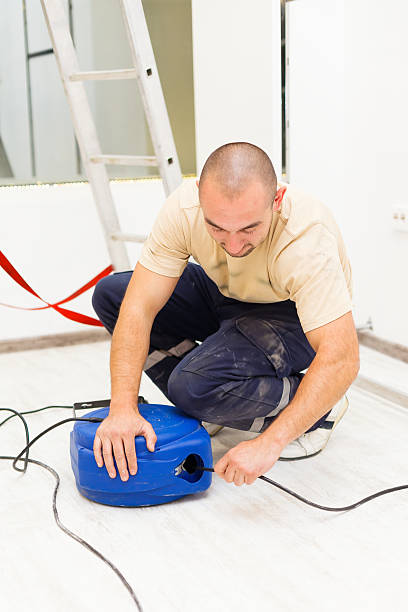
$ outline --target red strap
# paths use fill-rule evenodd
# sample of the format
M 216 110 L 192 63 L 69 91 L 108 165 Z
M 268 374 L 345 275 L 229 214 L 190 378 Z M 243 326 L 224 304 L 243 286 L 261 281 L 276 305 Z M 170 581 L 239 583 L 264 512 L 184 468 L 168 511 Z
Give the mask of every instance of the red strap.
M 14 281 L 33 295 L 40 299 L 47 306 L 33 308 L 29 308 L 14 306 L 7 304 L 0 303 L 0 305 L 12 308 L 26 310 L 38 310 L 52 308 L 68 319 L 81 323 L 96 326 L 102 326 L 102 323 L 97 319 L 60 307 L 60 305 L 69 301 L 77 297 L 96 284 L 99 280 L 112 272 L 113 268 L 111 265 L 106 268 L 82 287 L 66 298 L 55 303 L 51 304 L 42 299 L 26 282 L 12 265 L 5 255 L 0 250 L 0 265 L 5 271 Z

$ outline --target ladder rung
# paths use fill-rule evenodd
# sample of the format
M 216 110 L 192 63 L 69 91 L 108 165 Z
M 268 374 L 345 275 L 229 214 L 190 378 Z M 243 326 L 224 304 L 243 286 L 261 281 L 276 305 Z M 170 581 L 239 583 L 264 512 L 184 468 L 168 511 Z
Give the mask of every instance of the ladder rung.
M 126 79 L 130 79 L 137 78 L 137 70 L 133 68 L 128 69 L 124 69 L 101 71 L 93 71 L 72 73 L 69 77 L 71 81 L 94 80 L 109 80 Z
M 97 155 L 90 157 L 90 161 L 94 163 L 101 163 L 109 165 L 144 166 L 158 166 L 157 159 L 155 156 L 144 156 L 122 155 Z
M 120 232 L 116 232 L 111 234 L 111 239 L 116 240 L 127 242 L 131 242 L 144 243 L 147 238 L 148 237 L 144 235 L 130 234 Z

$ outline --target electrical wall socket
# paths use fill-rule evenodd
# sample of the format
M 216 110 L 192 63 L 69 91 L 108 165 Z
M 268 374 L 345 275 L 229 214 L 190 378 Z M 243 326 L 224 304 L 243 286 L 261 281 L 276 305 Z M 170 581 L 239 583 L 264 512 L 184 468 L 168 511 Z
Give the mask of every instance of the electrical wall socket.
M 392 216 L 393 228 L 400 231 L 404 231 L 408 232 L 408 205 L 398 205 L 393 206 L 392 212 Z

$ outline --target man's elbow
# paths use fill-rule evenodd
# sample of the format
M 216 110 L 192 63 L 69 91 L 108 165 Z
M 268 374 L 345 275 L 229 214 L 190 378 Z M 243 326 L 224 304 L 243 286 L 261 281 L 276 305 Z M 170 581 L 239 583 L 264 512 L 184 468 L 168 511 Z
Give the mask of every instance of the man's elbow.
M 360 368 L 360 360 L 358 355 L 357 358 L 353 361 L 351 369 L 352 382 L 353 381 L 357 378 Z
M 351 385 L 358 375 L 360 368 L 359 348 L 357 343 L 357 346 L 352 346 L 348 345 L 347 348 L 344 346 L 336 352 L 331 354 L 330 361 L 334 366 L 335 363 L 335 368 L 338 373 L 343 379 L 346 384 Z
M 359 350 L 358 346 L 353 350 L 349 351 L 347 356 L 345 358 L 344 362 L 344 366 L 347 370 L 350 380 L 350 384 L 355 380 L 359 372 L 360 368 L 360 363 Z

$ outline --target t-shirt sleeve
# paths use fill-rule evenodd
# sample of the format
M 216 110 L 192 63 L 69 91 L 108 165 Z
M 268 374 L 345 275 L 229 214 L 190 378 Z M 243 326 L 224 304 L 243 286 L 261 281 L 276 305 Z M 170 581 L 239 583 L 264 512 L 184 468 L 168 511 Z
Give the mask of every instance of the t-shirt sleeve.
M 180 190 L 176 189 L 166 200 L 159 212 L 152 229 L 147 239 L 144 243 L 139 261 L 143 266 L 152 271 L 170 277 L 180 277 L 187 264 L 190 254 L 187 249 L 185 235 L 185 229 L 182 222 L 182 213 L 180 209 Z
M 340 259 L 335 236 L 323 225 L 317 223 L 292 241 L 288 245 L 280 254 L 275 262 L 277 279 L 282 287 L 296 304 L 297 311 L 304 333 L 331 322 L 352 310 L 352 300 Z

